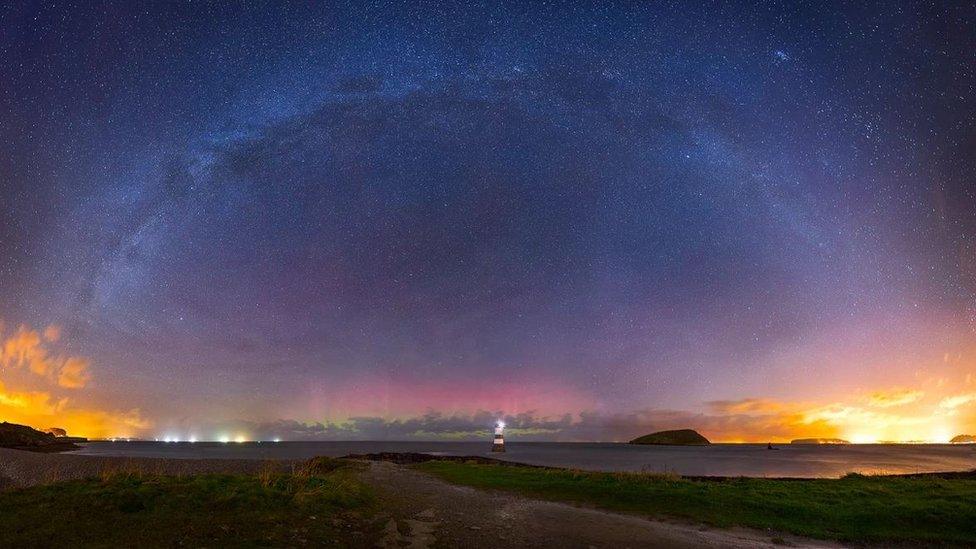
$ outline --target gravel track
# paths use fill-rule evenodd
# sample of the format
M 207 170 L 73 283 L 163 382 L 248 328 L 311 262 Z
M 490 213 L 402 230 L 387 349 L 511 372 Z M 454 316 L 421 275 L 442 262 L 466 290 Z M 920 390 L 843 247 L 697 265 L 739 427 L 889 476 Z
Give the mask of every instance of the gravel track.
M 818 542 L 790 536 L 744 529 L 713 529 L 681 522 L 670 522 L 614 513 L 559 503 L 529 499 L 502 492 L 489 492 L 449 484 L 430 475 L 388 462 L 373 462 L 364 476 L 377 489 L 390 516 L 383 547 L 394 548 L 456 547 L 501 549 L 511 547 L 584 548 L 739 548 L 782 547 L 783 542 L 793 547 L 839 547 L 834 544 Z

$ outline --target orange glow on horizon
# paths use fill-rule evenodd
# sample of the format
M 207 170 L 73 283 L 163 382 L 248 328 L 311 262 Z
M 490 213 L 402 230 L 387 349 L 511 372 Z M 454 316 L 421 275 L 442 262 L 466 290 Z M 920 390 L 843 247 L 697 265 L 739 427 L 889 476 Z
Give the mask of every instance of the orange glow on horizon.
M 29 425 L 42 430 L 54 427 L 65 429 L 69 435 L 93 438 L 132 437 L 151 426 L 137 409 L 122 411 L 76 405 L 74 395 L 84 390 L 92 378 L 88 360 L 82 357 L 68 356 L 58 352 L 57 345 L 61 337 L 61 329 L 50 325 L 41 332 L 26 326 L 21 326 L 12 333 L 0 333 L 3 338 L 0 342 L 0 421 Z M 8 385 L 11 374 L 18 374 L 18 387 Z
M 976 378 L 959 359 L 953 359 L 959 375 L 918 376 L 915 386 L 884 387 L 831 396 L 829 400 L 790 401 L 760 396 L 735 400 L 711 401 L 684 410 L 652 409 L 628 413 L 602 415 L 591 411 L 600 405 L 585 392 L 550 378 L 508 380 L 489 387 L 477 382 L 393 382 L 381 379 L 358 379 L 353 382 L 311 391 L 308 401 L 298 409 L 282 410 L 269 420 L 292 417 L 323 421 L 327 418 L 374 417 L 404 423 L 432 410 L 472 415 L 496 407 L 506 414 L 525 413 L 572 429 L 589 421 L 582 433 L 595 440 L 612 440 L 613 436 L 675 428 L 694 428 L 715 442 L 785 443 L 798 438 L 835 438 L 857 443 L 926 441 L 944 443 L 959 434 L 976 434 Z M 21 325 L 16 331 L 0 332 L 0 420 L 29 425 L 41 429 L 60 427 L 72 435 L 94 438 L 154 438 L 153 423 L 138 409 L 121 410 L 107 402 L 85 400 L 93 372 L 86 357 L 66 356 L 57 350 L 62 333 L 55 325 L 39 331 Z M 245 442 L 262 433 L 249 433 L 249 427 L 237 425 L 218 435 L 220 441 Z M 562 436 L 561 432 L 522 428 L 523 436 Z M 471 433 L 428 433 L 432 437 L 452 438 Z M 187 426 L 182 434 L 194 438 L 193 430 L 199 426 Z M 328 403 L 333 408 L 317 409 L 318 403 Z M 229 426 L 238 418 L 223 418 Z

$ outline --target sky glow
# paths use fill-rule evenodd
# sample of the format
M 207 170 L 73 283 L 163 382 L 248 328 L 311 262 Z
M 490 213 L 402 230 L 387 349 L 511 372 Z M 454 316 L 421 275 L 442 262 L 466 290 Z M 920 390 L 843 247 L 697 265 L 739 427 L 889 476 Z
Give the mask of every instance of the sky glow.
M 815 436 L 856 440 L 943 440 L 976 429 L 976 118 L 976 16 L 974 7 L 739 5 L 477 2 L 460 7 L 338 3 L 252 5 L 120 3 L 113 8 L 49 6 L 23 2 L 0 7 L 0 122 L 0 419 L 92 436 L 214 440 L 373 439 L 484 439 L 500 417 L 511 440 L 623 440 L 661 428 L 695 428 L 713 440 L 776 441 Z

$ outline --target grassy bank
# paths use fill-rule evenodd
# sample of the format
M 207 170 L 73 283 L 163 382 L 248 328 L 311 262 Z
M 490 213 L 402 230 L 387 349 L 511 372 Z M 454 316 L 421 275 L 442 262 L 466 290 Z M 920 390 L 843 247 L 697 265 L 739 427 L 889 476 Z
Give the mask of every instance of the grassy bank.
M 376 536 L 369 519 L 375 507 L 371 491 L 356 478 L 354 469 L 358 464 L 319 458 L 290 473 L 269 472 L 256 475 L 236 475 L 162 476 L 134 471 L 111 471 L 95 479 L 66 481 L 23 489 L 0 492 L 0 547 L 71 546 L 117 547 L 122 546 L 284 546 L 333 544 L 335 539 L 342 546 L 369 546 Z
M 606 509 L 657 517 L 676 517 L 723 527 L 738 526 L 773 530 L 811 537 L 855 542 L 959 544 L 976 545 L 976 479 L 921 477 L 915 478 L 850 476 L 840 479 L 806 480 L 735 479 L 723 480 L 694 480 L 671 475 L 655 475 L 631 473 L 599 473 L 440 461 L 431 461 L 414 466 L 450 482 L 485 489 L 506 490 L 537 498 L 586 504 Z

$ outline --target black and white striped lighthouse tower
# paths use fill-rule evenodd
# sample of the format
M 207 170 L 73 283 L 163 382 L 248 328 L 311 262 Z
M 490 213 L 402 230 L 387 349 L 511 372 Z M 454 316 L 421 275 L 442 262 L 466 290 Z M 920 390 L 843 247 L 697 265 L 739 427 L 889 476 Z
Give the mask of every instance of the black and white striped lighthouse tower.
M 505 425 L 503 421 L 497 421 L 494 431 L 494 437 L 492 447 L 492 452 L 505 452 L 505 449 L 503 432 Z

